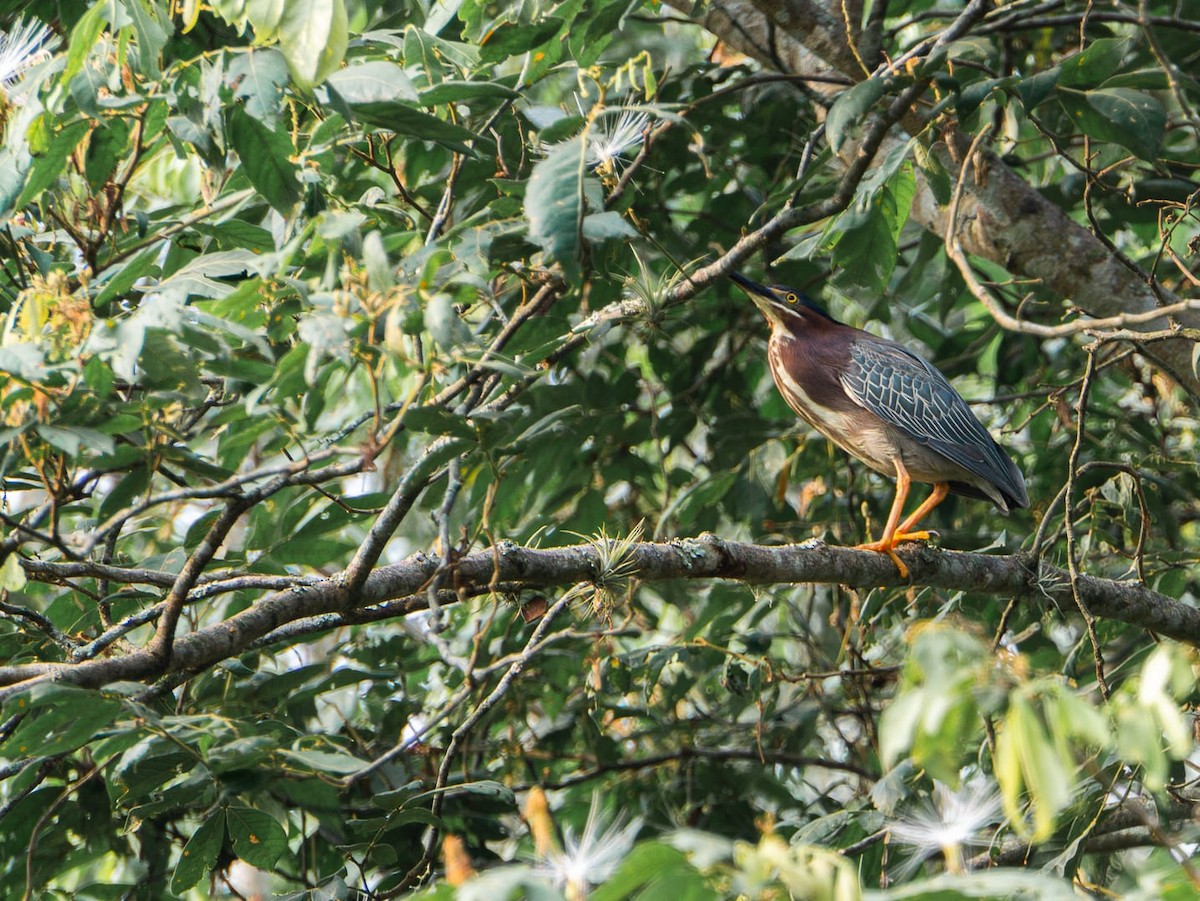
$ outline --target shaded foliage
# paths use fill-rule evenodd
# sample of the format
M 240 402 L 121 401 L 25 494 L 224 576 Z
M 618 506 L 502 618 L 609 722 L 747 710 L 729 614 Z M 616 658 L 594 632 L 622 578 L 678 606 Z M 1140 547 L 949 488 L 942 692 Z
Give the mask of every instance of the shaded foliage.
M 3 532 L 0 571 L 0 896 L 202 897 L 248 877 L 292 897 L 499 896 L 624 898 L 671 890 L 692 898 L 1065 895 L 1072 881 L 1138 897 L 1190 897 L 1194 890 L 1195 654 L 1125 624 L 978 585 L 974 591 L 686 581 L 639 584 L 629 563 L 631 542 L 701 535 L 763 543 L 863 541 L 883 525 L 890 487 L 798 423 L 771 385 L 759 315 L 721 276 L 735 266 L 810 290 L 840 317 L 917 347 L 949 375 L 1025 472 L 1033 507 L 1003 519 L 979 502 L 951 498 L 933 517 L 945 549 L 1025 553 L 1091 576 L 1138 582 L 1194 606 L 1199 483 L 1193 372 L 1165 371 L 1153 352 L 1166 324 L 1133 317 L 1093 328 L 1072 297 L 1021 277 L 1028 260 L 954 262 L 943 229 L 922 229 L 921 208 L 947 209 L 977 171 L 1006 166 L 1174 304 L 1196 285 L 1197 26 L 1164 1 L 1098 11 L 1070 2 L 1054 14 L 912 2 L 862 12 L 859 72 L 773 73 L 672 12 L 637 0 L 394 5 L 376 0 L 60 1 L 27 12 L 50 30 L 4 88 L 0 199 Z M 470 550 L 587 545 L 596 571 L 574 587 L 495 583 L 482 593 L 455 582 L 454 561 Z M 970 834 L 887 843 L 888 828 L 943 816 L 948 792 L 986 785 Z M 420 591 L 387 594 L 385 564 L 423 554 L 435 563 Z M 889 139 L 854 181 L 853 157 L 888 112 Z M 1000 213 L 980 202 L 962 216 L 986 233 Z M 1066 281 L 1086 279 L 1068 254 L 1044 248 Z M 1196 338 L 1181 310 L 1174 341 Z M 11 35 L 21 5 L 0 4 Z

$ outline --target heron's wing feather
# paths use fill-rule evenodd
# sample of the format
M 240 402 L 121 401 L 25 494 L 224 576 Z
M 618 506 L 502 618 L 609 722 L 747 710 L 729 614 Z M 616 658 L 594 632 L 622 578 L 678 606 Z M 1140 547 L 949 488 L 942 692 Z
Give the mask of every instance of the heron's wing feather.
M 1012 505 L 1027 506 L 1027 496 L 1023 478 L 1012 461 L 975 417 L 964 400 L 937 369 L 921 357 L 892 342 L 872 338 L 856 340 L 851 346 L 851 364 L 841 375 L 842 385 L 855 401 L 906 435 L 955 462 L 976 476 L 992 483 L 1010 499 Z

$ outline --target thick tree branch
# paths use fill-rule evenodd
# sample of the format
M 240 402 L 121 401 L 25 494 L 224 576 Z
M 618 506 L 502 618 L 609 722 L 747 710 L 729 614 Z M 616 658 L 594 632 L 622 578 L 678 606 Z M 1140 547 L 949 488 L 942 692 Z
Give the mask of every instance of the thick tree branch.
M 660 543 L 633 543 L 622 563 L 623 576 L 647 582 L 700 579 L 727 579 L 753 584 L 824 583 L 866 588 L 908 585 L 887 558 L 873 552 L 814 544 L 767 547 L 726 541 L 709 535 Z M 168 672 L 198 672 L 248 650 L 258 639 L 291 622 L 341 611 L 346 600 L 343 582 L 336 578 L 272 594 L 228 619 L 177 638 L 169 668 L 144 654 L 88 660 L 77 664 L 31 664 L 0 667 L 0 701 L 23 688 L 29 679 L 53 679 L 94 687 L 121 680 L 154 678 Z M 1049 601 L 1065 613 L 1076 609 L 1067 572 L 1025 555 L 993 556 L 909 545 L 900 552 L 910 569 L 913 586 L 1026 598 L 1036 603 Z M 454 563 L 453 582 L 459 592 L 468 594 L 502 582 L 511 590 L 538 589 L 589 582 L 601 575 L 599 551 L 593 543 L 553 549 L 535 549 L 504 543 L 466 556 Z M 1080 574 L 1076 587 L 1094 616 L 1135 625 L 1200 647 L 1200 611 L 1134 582 L 1121 582 Z M 378 568 L 369 575 L 355 601 L 364 606 L 405 598 L 393 611 L 399 616 L 427 608 L 424 586 L 437 571 L 441 561 L 421 553 L 401 563 Z

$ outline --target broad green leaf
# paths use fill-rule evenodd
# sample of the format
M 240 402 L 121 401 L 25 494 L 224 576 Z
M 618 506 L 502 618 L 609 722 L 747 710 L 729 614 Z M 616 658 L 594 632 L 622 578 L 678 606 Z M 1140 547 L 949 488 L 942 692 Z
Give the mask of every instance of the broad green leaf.
M 6 714 L 29 712 L 9 737 L 0 744 L 0 756 L 11 758 L 47 756 L 71 751 L 94 739 L 98 732 L 112 725 L 121 712 L 121 703 L 95 691 L 50 683 L 18 695 L 5 704 Z
M 1027 795 L 1033 818 L 1032 838 L 1036 841 L 1044 841 L 1053 834 L 1056 817 L 1069 802 L 1075 779 L 1056 750 L 1039 718 L 1035 707 L 1023 693 L 1017 692 L 1013 696 L 996 741 L 996 773 L 1006 816 L 1019 834 L 1026 834 L 1027 828 L 1021 805 L 1022 796 Z
M 163 280 L 157 287 L 157 292 L 177 294 L 182 297 L 220 298 L 232 293 L 235 287 L 235 281 L 256 275 L 260 257 L 246 248 L 204 254 L 195 258 Z
M 65 174 L 67 159 L 91 129 L 87 121 L 77 121 L 64 126 L 55 132 L 44 153 L 36 156 L 33 164 L 26 178 L 25 184 L 14 206 L 19 209 L 33 201 L 48 187 Z
M 111 453 L 115 447 L 113 438 L 93 429 L 76 426 L 57 426 L 43 423 L 35 426 L 37 433 L 50 444 L 69 456 L 76 457 L 84 447 L 102 453 Z
M 1120 144 L 1148 161 L 1156 158 L 1161 147 L 1166 123 L 1166 113 L 1160 102 L 1151 95 L 1125 88 L 1104 88 L 1085 92 L 1059 86 L 1059 98 L 1070 117 L 1083 132 L 1096 139 Z
M 527 186 L 524 206 L 531 238 L 543 248 L 551 258 L 558 261 L 570 272 L 577 271 L 582 242 L 582 224 L 585 214 L 586 144 L 581 136 L 552 147 L 544 159 L 535 164 Z
M 78 20 L 72 30 L 68 45 L 66 65 L 61 76 L 61 82 L 67 85 L 81 71 L 88 56 L 96 46 L 100 35 L 107 21 L 106 17 L 111 7 L 105 3 L 95 3 Z
M 271 869 L 287 847 L 287 833 L 275 818 L 261 811 L 245 807 L 229 807 L 226 811 L 226 823 L 234 852 L 239 858 L 260 869 Z
M 826 137 L 830 146 L 835 152 L 840 150 L 849 136 L 850 129 L 862 121 L 874 105 L 883 95 L 885 87 L 883 79 L 871 77 L 842 92 L 829 110 L 825 123 Z
M 7 347 L 0 346 L 0 372 L 8 373 L 28 381 L 39 381 L 45 379 L 48 373 L 45 356 L 42 348 L 34 344 L 14 344 Z
M 1093 41 L 1082 51 L 1071 56 L 1061 62 L 1057 67 L 1059 84 L 1075 88 L 1083 88 L 1097 86 L 1109 78 L 1114 72 L 1118 71 L 1121 60 L 1129 50 L 1133 42 L 1127 38 L 1101 38 Z
M 404 422 L 405 427 L 419 432 L 441 435 L 452 435 L 473 441 L 477 440 L 478 435 L 475 429 L 464 418 L 455 416 L 452 412 L 434 407 L 413 407 L 406 412 Z
M 0 568 L 0 590 L 7 591 L 20 591 L 25 588 L 27 581 L 24 571 L 20 564 L 20 559 L 18 554 L 14 552 L 9 552 Z
M 285 9 L 289 4 L 289 0 L 245 0 L 245 14 L 254 28 L 256 37 L 259 43 L 265 43 L 275 40 Z
M 303 91 L 311 91 L 340 66 L 348 47 L 348 23 L 344 0 L 289 0 L 284 5 L 278 28 L 280 46 L 291 71 L 293 80 Z
M 378 101 L 352 106 L 354 117 L 376 128 L 393 132 L 401 136 L 436 142 L 459 152 L 470 153 L 470 148 L 466 142 L 476 141 L 480 137 L 463 126 L 441 119 L 398 101 Z
M 160 55 L 168 39 L 171 27 L 161 7 L 152 0 L 125 0 L 124 7 L 132 20 L 136 36 L 137 56 L 141 72 L 155 79 L 161 75 Z
M 582 228 L 583 237 L 590 242 L 600 242 L 611 239 L 620 238 L 638 238 L 638 233 L 620 213 L 613 211 L 587 214 L 583 219 Z
M 469 330 L 460 318 L 449 295 L 442 293 L 437 293 L 430 298 L 425 307 L 424 314 L 425 325 L 436 343 L 446 351 L 468 347 L 474 343 Z
M 372 61 L 340 69 L 330 74 L 326 82 L 346 101 L 353 106 L 361 104 L 402 100 L 416 101 L 418 97 L 410 79 L 401 66 L 387 61 Z
M 735 470 L 730 470 L 723 473 L 719 473 L 705 479 L 690 487 L 675 498 L 663 515 L 664 522 L 670 516 L 677 517 L 677 521 L 683 523 L 691 523 L 704 509 L 713 507 L 726 495 L 736 482 L 739 473 Z
M 105 278 L 96 282 L 100 289 L 93 302 L 98 309 L 102 309 L 119 296 L 128 293 L 139 279 L 157 275 L 159 270 L 156 264 L 160 251 L 159 245 L 152 244 L 127 262 L 109 267 L 105 272 Z
M 182 850 L 171 881 L 171 890 L 177 894 L 182 893 L 196 884 L 209 873 L 215 864 L 225 836 L 225 810 L 219 810 L 203 819 L 191 836 Z
M 274 238 L 270 231 L 258 225 L 239 219 L 227 219 L 213 224 L 199 223 L 191 227 L 193 231 L 217 240 L 221 248 L 243 248 L 259 254 L 267 253 L 276 249 Z
M 538 47 L 557 35 L 564 25 L 563 20 L 555 17 L 548 17 L 540 22 L 532 24 L 503 23 L 485 36 L 481 46 L 480 55 L 483 62 L 497 62 Z
M 714 901 L 721 897 L 707 882 L 682 851 L 663 843 L 650 841 L 637 844 L 625 856 L 615 874 L 587 896 L 594 901 L 620 901 L 632 898 L 670 897 L 679 901 Z
M 519 92 L 496 82 L 473 82 L 452 80 L 440 83 L 419 93 L 419 102 L 425 106 L 433 106 L 453 102 L 481 100 L 493 100 L 499 102 L 504 100 L 515 99 L 521 96 Z
M 126 151 L 130 132 L 130 127 L 123 118 L 109 117 L 97 128 L 93 130 L 90 136 L 85 161 L 85 176 L 94 190 L 101 190 L 111 177 Z
M 885 289 L 896 266 L 900 232 L 907 219 L 915 191 L 915 180 L 910 167 L 900 170 L 884 188 L 872 193 L 865 208 L 858 208 L 853 214 L 860 224 L 843 232 L 834 248 L 834 260 L 839 269 L 837 280 L 843 287 L 859 289 L 864 295 L 877 294 Z
M 229 141 L 241 160 L 241 165 L 251 183 L 281 215 L 288 216 L 301 196 L 296 167 L 290 159 L 294 151 L 290 138 L 285 134 L 270 129 L 236 105 L 230 112 L 229 125 Z
M 286 60 L 279 50 L 272 48 L 252 47 L 241 53 L 234 55 L 227 68 L 226 77 L 235 97 L 243 102 L 247 113 L 269 127 L 274 127 L 279 115 L 284 87 L 288 79 L 288 69 Z
M 277 751 L 278 755 L 303 768 L 316 772 L 340 776 L 356 772 L 364 768 L 367 762 L 345 753 L 314 750 L 284 750 Z
M 1059 69 L 1055 68 L 1041 71 L 1017 80 L 1014 85 L 1026 111 L 1032 111 L 1048 97 L 1056 86 L 1060 74 Z

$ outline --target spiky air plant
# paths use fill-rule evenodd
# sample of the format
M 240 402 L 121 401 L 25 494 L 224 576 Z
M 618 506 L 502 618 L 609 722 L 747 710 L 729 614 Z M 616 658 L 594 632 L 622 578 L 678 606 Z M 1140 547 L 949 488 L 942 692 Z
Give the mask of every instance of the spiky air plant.
M 623 538 L 610 538 L 603 526 L 589 541 L 596 555 L 596 565 L 595 574 L 591 581 L 593 589 L 593 607 L 599 615 L 608 616 L 622 601 L 628 590 L 630 580 L 637 570 L 631 552 L 644 536 L 644 523 L 640 522 Z
M 633 253 L 637 266 L 637 272 L 626 275 L 623 280 L 627 293 L 641 302 L 645 306 L 641 320 L 653 330 L 661 326 L 665 318 L 668 298 L 680 282 L 686 279 L 688 274 L 700 261 L 700 257 L 679 265 L 673 265 L 668 272 L 657 273 L 645 263 L 640 254 L 634 248 Z

